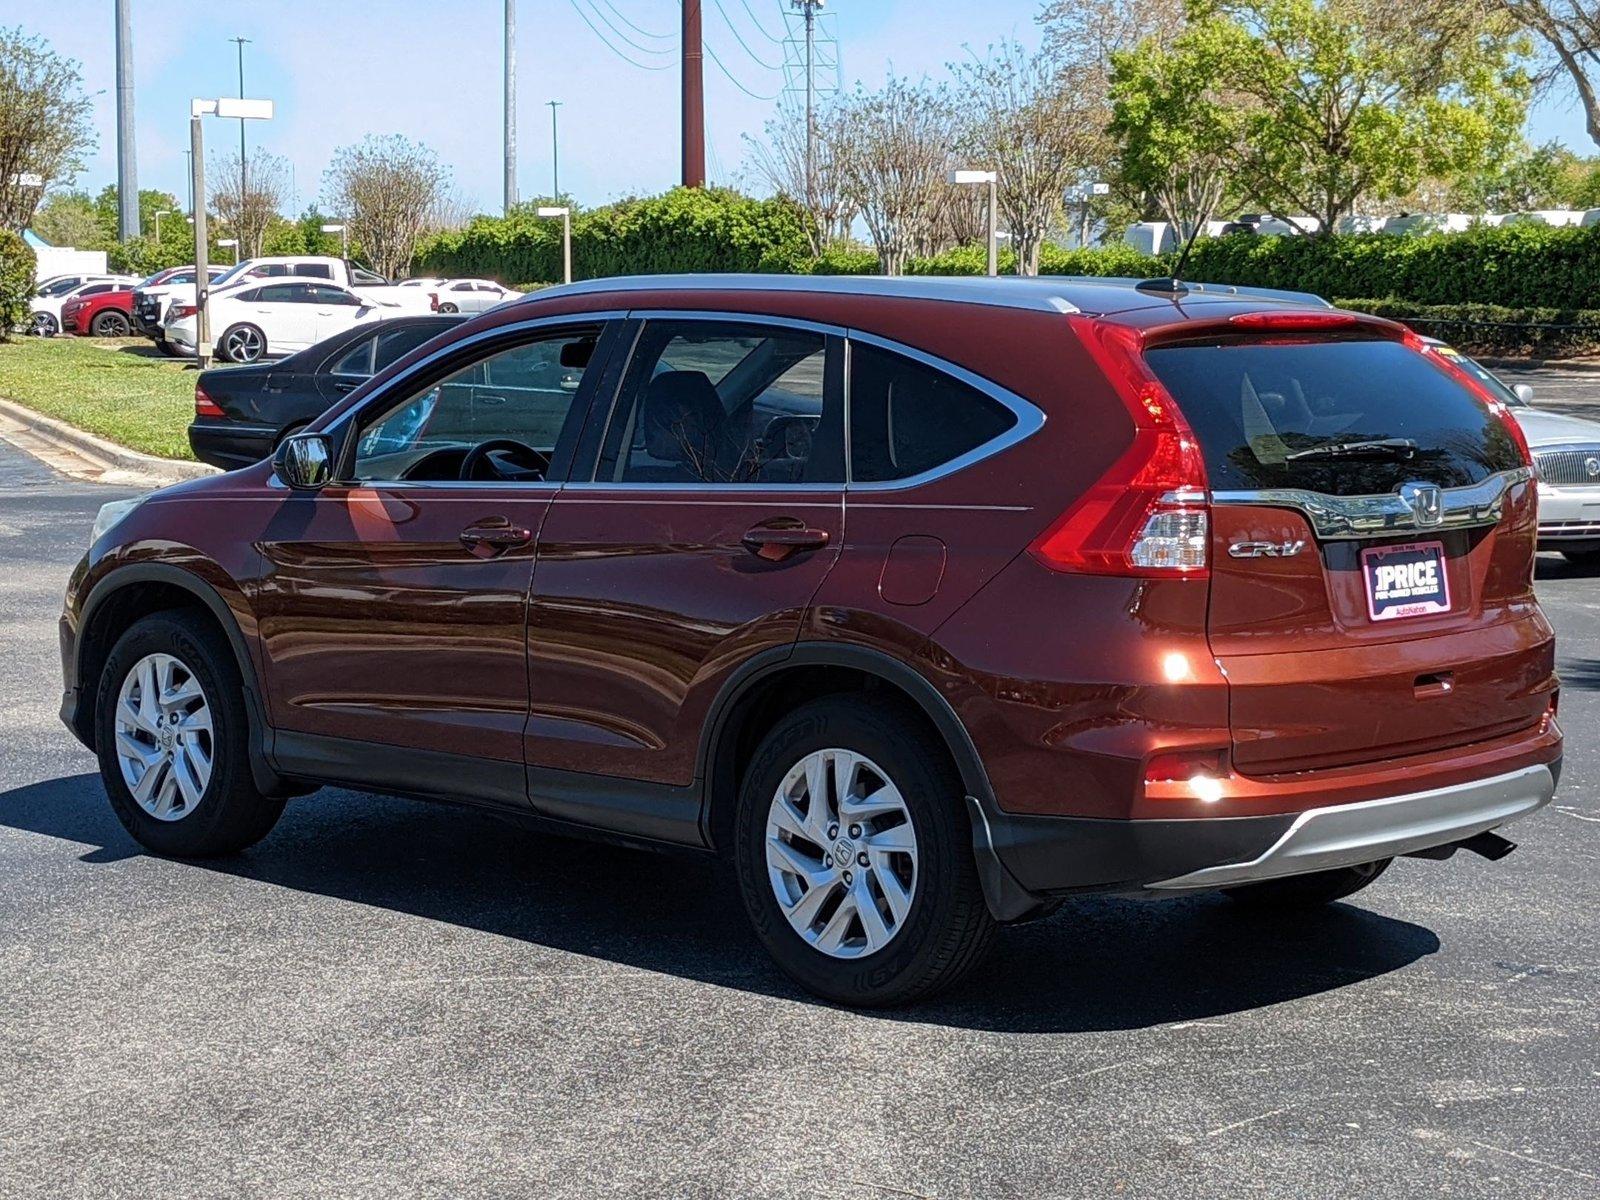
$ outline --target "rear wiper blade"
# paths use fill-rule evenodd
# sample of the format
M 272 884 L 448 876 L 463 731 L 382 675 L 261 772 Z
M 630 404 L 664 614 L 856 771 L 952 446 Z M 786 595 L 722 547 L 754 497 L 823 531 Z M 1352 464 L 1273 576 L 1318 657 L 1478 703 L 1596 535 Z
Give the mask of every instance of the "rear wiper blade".
M 1290 453 L 1285 458 L 1289 461 L 1315 459 L 1368 458 L 1408 460 L 1416 456 L 1419 446 L 1414 440 L 1407 438 L 1378 439 L 1330 443 Z

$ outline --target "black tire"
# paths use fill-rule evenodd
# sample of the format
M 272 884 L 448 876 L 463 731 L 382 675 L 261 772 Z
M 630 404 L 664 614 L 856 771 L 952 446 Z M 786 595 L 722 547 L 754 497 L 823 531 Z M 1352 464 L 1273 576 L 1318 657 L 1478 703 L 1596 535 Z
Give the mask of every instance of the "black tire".
M 159 351 L 164 355 L 170 357 L 181 357 L 181 352 L 175 347 L 164 337 L 156 338 L 155 344 Z
M 267 340 L 260 328 L 246 321 L 229 326 L 217 343 L 220 355 L 230 362 L 241 364 L 251 364 L 263 360 L 267 354 Z
M 139 843 L 157 854 L 196 859 L 231 854 L 254 844 L 269 833 L 283 812 L 284 800 L 265 796 L 255 788 L 248 757 L 249 722 L 242 696 L 242 682 L 233 652 L 224 635 L 204 617 L 181 611 L 157 613 L 135 623 L 118 640 L 105 663 L 96 696 L 96 742 L 102 779 L 116 817 Z M 158 653 L 175 656 L 199 683 L 212 716 L 211 775 L 193 808 L 174 820 L 160 820 L 141 807 L 125 782 L 116 749 L 115 709 L 124 679 L 145 656 Z
M 1300 909 L 1320 906 L 1343 899 L 1363 889 L 1376 880 L 1391 863 L 1393 859 L 1383 859 L 1372 863 L 1264 881 L 1226 889 L 1226 894 L 1238 903 L 1265 909 Z
M 446 301 L 440 304 L 437 311 L 442 314 L 455 314 L 459 312 L 458 304 Z
M 54 337 L 59 331 L 59 323 L 51 314 L 43 312 L 33 313 L 32 320 L 32 331 L 35 335 L 43 337 Z
M 957 982 L 980 961 L 993 942 L 997 926 L 985 904 L 973 856 L 963 790 L 943 745 L 926 727 L 897 708 L 850 696 L 811 701 L 779 720 L 759 745 L 743 778 L 737 813 L 734 851 L 741 895 L 758 937 L 782 969 L 805 988 L 829 1000 L 856 1006 L 891 1006 L 911 1003 Z M 876 952 L 853 958 L 835 958 L 807 943 L 789 923 L 769 881 L 765 845 L 769 808 L 788 771 L 809 753 L 839 747 L 866 756 L 893 780 L 905 802 L 917 842 L 917 875 L 910 906 L 887 944 Z
M 95 337 L 127 337 L 131 331 L 131 322 L 121 311 L 106 311 L 97 315 L 92 322 L 91 331 Z
M 1591 568 L 1600 567 L 1600 549 L 1594 550 L 1564 550 L 1560 552 L 1566 561 L 1576 566 Z

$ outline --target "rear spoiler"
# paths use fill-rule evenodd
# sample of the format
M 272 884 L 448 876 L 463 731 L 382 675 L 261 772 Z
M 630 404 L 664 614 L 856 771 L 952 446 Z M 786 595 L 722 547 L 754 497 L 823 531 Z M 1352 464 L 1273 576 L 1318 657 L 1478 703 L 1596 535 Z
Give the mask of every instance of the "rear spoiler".
M 1308 307 L 1331 309 L 1335 305 L 1318 294 L 1300 291 L 1236 285 L 1195 282 L 1186 279 L 1181 283 L 1186 292 L 1219 297 L 1233 296 L 1246 299 L 1280 300 Z M 1060 276 L 1049 277 L 1086 285 L 1121 286 L 1132 289 L 1158 282 L 1134 277 Z

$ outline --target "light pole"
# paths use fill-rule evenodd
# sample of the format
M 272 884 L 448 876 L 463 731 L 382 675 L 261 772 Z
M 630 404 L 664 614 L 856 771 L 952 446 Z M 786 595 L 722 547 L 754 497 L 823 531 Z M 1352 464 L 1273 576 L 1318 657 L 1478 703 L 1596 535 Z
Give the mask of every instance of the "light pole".
M 947 181 L 953 185 L 987 185 L 986 205 L 987 215 L 987 274 L 994 277 L 998 273 L 997 172 L 991 171 L 957 169 L 949 173 Z
M 241 118 L 239 127 L 241 164 L 240 171 L 240 197 L 241 207 L 245 202 L 245 196 L 247 189 L 247 170 L 245 120 Z M 251 41 L 241 36 L 227 39 L 237 44 L 238 52 L 238 76 L 239 98 L 243 99 L 245 95 L 243 58 L 243 47 Z
M 557 109 L 564 103 L 556 100 L 546 102 L 551 109 L 552 117 L 552 166 L 553 182 L 552 199 L 560 201 L 561 197 L 559 185 L 559 147 L 557 121 Z
M 172 210 L 159 210 L 153 213 L 153 218 L 155 230 L 154 236 L 158 247 L 161 240 L 160 226 L 161 218 L 166 215 L 174 215 Z
M 563 283 L 572 283 L 571 229 L 571 206 L 541 206 L 536 209 L 536 215 L 542 218 L 561 217 L 563 224 Z
M 347 223 L 328 223 L 320 225 L 321 233 L 339 233 L 341 237 L 341 257 L 348 260 L 349 256 L 348 236 Z
M 191 99 L 190 137 L 191 180 L 195 252 L 196 340 L 197 363 L 201 370 L 209 366 L 212 351 L 208 310 L 210 285 L 208 267 L 207 217 L 205 199 L 202 117 L 208 115 L 232 119 L 272 119 L 274 106 L 271 100 L 238 98 L 200 99 Z
M 229 247 L 233 248 L 234 254 L 234 266 L 239 262 L 239 243 L 238 239 L 229 239 L 219 239 L 217 243 L 218 247 Z

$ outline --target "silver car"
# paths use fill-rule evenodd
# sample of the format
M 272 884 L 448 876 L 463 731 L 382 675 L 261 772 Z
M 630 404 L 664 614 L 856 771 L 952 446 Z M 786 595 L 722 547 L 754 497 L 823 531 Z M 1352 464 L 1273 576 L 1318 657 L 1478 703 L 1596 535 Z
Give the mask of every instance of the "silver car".
M 1600 566 L 1600 422 L 1541 410 L 1532 406 L 1533 389 L 1527 383 L 1509 386 L 1476 361 L 1447 346 L 1429 340 L 1430 345 L 1469 372 L 1512 409 L 1533 454 L 1539 478 L 1539 550 L 1558 551 L 1573 563 Z

